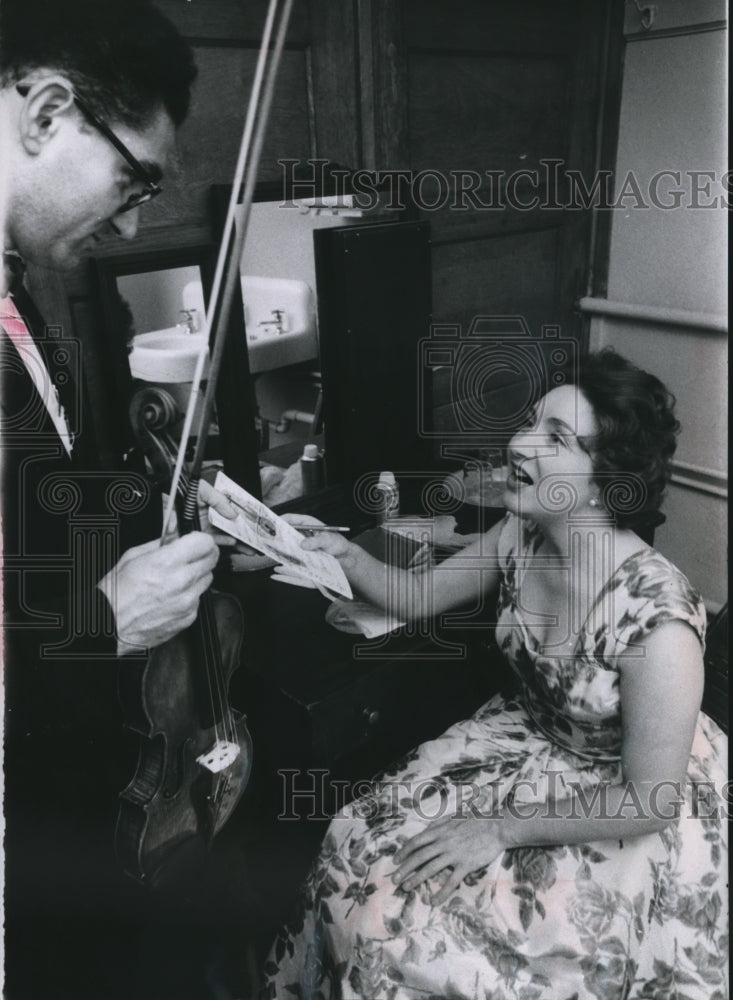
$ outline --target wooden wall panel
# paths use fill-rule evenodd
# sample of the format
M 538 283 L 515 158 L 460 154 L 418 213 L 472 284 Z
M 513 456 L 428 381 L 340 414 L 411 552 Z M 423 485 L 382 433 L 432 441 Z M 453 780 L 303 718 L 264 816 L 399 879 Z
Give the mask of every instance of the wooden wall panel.
M 496 238 L 433 245 L 434 297 L 434 321 L 440 323 L 459 323 L 466 329 L 475 315 L 524 315 L 533 334 L 538 335 L 542 324 L 559 322 L 554 306 L 557 254 L 557 230 L 550 229 Z
M 185 37 L 194 40 L 206 39 L 221 46 L 254 42 L 258 44 L 264 28 L 269 0 L 200 0 L 184 2 L 180 0 L 155 0 L 155 4 L 178 28 Z M 294 0 L 287 38 L 287 44 L 304 44 L 309 38 L 308 16 L 309 12 L 308 0 Z
M 312 0 L 310 7 L 309 63 L 311 74 L 311 94 L 315 154 L 354 170 L 364 165 L 359 104 L 359 60 L 356 56 L 360 43 L 353 2 L 325 3 L 321 0 Z
M 522 315 L 534 338 L 541 339 L 543 325 L 559 325 L 562 336 L 575 336 L 583 347 L 585 331 L 573 307 L 588 278 L 592 236 L 591 213 L 566 210 L 565 171 L 578 170 L 589 184 L 598 165 L 599 108 L 606 68 L 600 55 L 607 49 L 608 11 L 620 5 L 566 0 L 557 3 L 461 0 L 449 5 L 439 0 L 402 0 L 401 40 L 407 65 L 408 160 L 413 173 L 434 170 L 446 178 L 441 200 L 436 181 L 421 188 L 422 214 L 430 219 L 433 235 L 433 321 L 460 325 L 466 332 L 475 315 Z M 459 171 L 480 178 L 473 204 L 469 196 L 458 197 Z M 449 415 L 438 406 L 435 414 L 436 428 L 446 424 Z M 505 406 L 506 400 L 487 396 L 486 406 Z M 525 391 L 519 379 L 516 385 L 517 399 Z M 429 209 L 431 198 L 442 207 Z M 492 183 L 485 175 L 496 171 Z
M 442 209 L 429 211 L 436 238 L 491 231 L 506 227 L 511 215 L 514 228 L 530 225 L 537 215 L 548 216 L 548 209 L 529 211 L 524 208 L 538 199 L 547 204 L 545 179 L 553 170 L 543 168 L 540 160 L 567 159 L 567 93 L 570 67 L 566 58 L 554 56 L 512 56 L 441 51 L 428 53 L 420 51 L 409 54 L 409 134 L 412 171 L 436 171 L 447 178 L 452 192 L 449 200 L 438 188 L 437 181 L 426 180 L 421 192 L 430 204 L 446 204 Z M 471 171 L 482 179 L 475 193 L 479 209 L 468 195 L 456 196 L 456 171 Z M 523 174 L 507 195 L 507 180 L 519 171 L 530 171 L 531 184 Z M 486 178 L 486 171 L 501 172 L 502 178 Z M 535 173 L 543 186 L 534 184 Z
M 575 44 L 578 27 L 578 0 L 522 0 L 515 2 L 476 0 L 401 0 L 406 34 L 413 48 L 440 48 L 444 50 L 467 52 L 509 52 L 521 54 L 552 51 L 571 51 Z
M 562 336 L 575 336 L 583 347 L 585 332 L 573 305 L 585 289 L 592 251 L 591 214 L 567 209 L 565 171 L 579 171 L 590 185 L 598 164 L 601 96 L 604 88 L 611 15 L 624 5 L 616 0 L 565 0 L 550 4 L 537 0 L 458 0 L 450 4 L 437 0 L 401 0 L 402 17 L 399 39 L 407 69 L 407 158 L 413 177 L 412 188 L 433 231 L 433 322 L 460 325 L 465 335 L 476 315 L 523 316 L 532 337 L 541 341 L 543 325 L 558 325 Z M 451 404 L 440 398 L 440 386 L 450 374 L 436 369 L 435 429 L 444 428 L 450 440 Z M 475 403 L 500 410 L 512 409 L 511 389 L 494 387 Z M 458 195 L 459 172 L 481 178 L 473 197 Z M 436 172 L 445 178 L 442 195 L 435 180 L 417 190 L 414 179 L 419 171 Z M 514 389 L 515 400 L 522 398 L 526 387 L 518 375 Z M 491 183 L 485 172 L 496 172 Z
M 249 48 L 196 47 L 199 76 L 189 117 L 179 131 L 180 168 L 165 186 L 165 197 L 157 199 L 145 216 L 145 228 L 208 220 L 210 185 L 231 182 L 235 167 L 257 58 L 256 50 Z M 306 52 L 292 49 L 283 55 L 258 173 L 259 181 L 277 181 L 282 175 L 277 160 L 289 157 L 307 158 L 313 155 L 308 103 L 308 78 Z

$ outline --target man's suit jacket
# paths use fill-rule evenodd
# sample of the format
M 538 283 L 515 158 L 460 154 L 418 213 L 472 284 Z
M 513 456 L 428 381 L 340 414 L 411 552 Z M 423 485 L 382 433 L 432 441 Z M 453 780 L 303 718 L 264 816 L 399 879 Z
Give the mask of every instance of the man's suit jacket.
M 75 441 L 70 457 L 13 341 L 2 331 L 0 340 L 4 637 L 9 731 L 43 726 L 89 725 L 103 707 L 106 716 L 116 677 L 114 621 L 108 603 L 96 585 L 129 547 L 154 537 L 160 528 L 160 498 L 151 491 L 143 476 L 121 466 L 120 470 L 102 470 L 98 461 L 91 432 L 93 416 L 82 406 L 81 345 L 55 328 L 46 328 L 30 297 L 22 289 L 14 294 L 15 304 L 47 364 L 52 383 L 58 390 Z

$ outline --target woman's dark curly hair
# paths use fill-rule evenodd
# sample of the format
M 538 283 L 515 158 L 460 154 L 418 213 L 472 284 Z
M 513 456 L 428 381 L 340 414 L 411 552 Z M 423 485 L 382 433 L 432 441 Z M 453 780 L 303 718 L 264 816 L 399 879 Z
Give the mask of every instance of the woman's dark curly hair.
M 604 507 L 613 514 L 619 527 L 637 530 L 656 526 L 666 520 L 660 509 L 670 474 L 670 464 L 676 448 L 676 439 L 680 426 L 674 415 L 675 399 L 659 379 L 639 368 L 609 347 L 584 358 L 574 381 L 592 407 L 598 427 L 597 435 L 583 442 L 591 456 Z

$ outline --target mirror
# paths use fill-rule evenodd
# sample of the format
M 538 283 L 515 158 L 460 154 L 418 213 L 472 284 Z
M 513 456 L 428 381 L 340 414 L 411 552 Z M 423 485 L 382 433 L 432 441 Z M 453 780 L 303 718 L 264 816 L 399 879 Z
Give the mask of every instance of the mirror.
M 356 196 L 345 191 L 344 176 L 348 171 L 339 171 L 338 183 L 330 183 L 327 176 L 319 187 L 300 185 L 313 197 L 301 198 L 285 185 L 261 185 L 256 189 L 240 264 L 241 286 L 249 370 L 254 400 L 258 453 L 263 502 L 275 507 L 313 490 L 313 482 L 332 485 L 328 475 L 328 455 L 325 459 L 324 478 L 304 476 L 299 460 L 307 444 L 315 444 L 320 454 L 324 448 L 323 399 L 328 390 L 321 376 L 317 301 L 324 290 L 317 288 L 314 237 L 317 230 L 358 225 L 383 220 L 388 210 L 392 219 L 396 213 L 372 196 L 364 208 Z M 212 188 L 212 209 L 215 233 L 222 232 L 231 191 L 229 186 L 217 185 Z
M 131 410 L 133 427 L 142 401 L 160 404 L 170 417 L 169 438 L 178 442 L 190 396 L 191 382 L 204 341 L 205 312 L 216 262 L 216 247 L 208 243 L 94 259 L 94 264 L 105 329 L 114 355 L 118 395 Z M 246 351 L 241 346 L 244 337 L 243 318 L 233 315 L 230 321 L 231 334 L 227 338 L 227 352 L 216 394 L 215 412 L 207 438 L 206 461 L 223 466 L 227 473 L 254 493 L 259 491 L 255 436 L 251 418 L 253 403 L 248 387 Z M 241 378 L 234 374 L 245 369 Z
M 116 282 L 119 294 L 130 310 L 133 329 L 135 336 L 173 326 L 183 321 L 179 314 L 184 308 L 186 287 L 196 283 L 203 285 L 199 265 L 190 265 L 183 267 L 165 269 L 161 271 L 119 275 Z M 200 329 L 200 319 L 194 329 Z
M 322 400 L 323 396 L 319 349 L 316 282 L 313 235 L 315 229 L 348 225 L 354 218 L 325 211 L 282 207 L 282 201 L 263 201 L 253 203 L 240 267 L 250 372 L 255 396 L 263 502 L 276 506 L 308 491 L 308 482 L 304 484 L 299 461 L 305 445 L 311 443 L 323 450 Z M 315 476 L 315 485 L 325 482 L 325 469 L 322 477 Z

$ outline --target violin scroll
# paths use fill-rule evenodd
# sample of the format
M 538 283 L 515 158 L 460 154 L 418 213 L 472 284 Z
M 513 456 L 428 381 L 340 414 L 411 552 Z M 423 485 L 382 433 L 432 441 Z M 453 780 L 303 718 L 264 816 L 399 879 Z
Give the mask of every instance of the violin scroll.
M 146 386 L 135 393 L 130 403 L 129 412 L 131 426 L 137 442 L 148 462 L 153 481 L 156 486 L 166 491 L 170 488 L 179 444 L 173 436 L 172 429 L 180 420 L 181 414 L 176 402 L 170 393 L 156 386 Z

